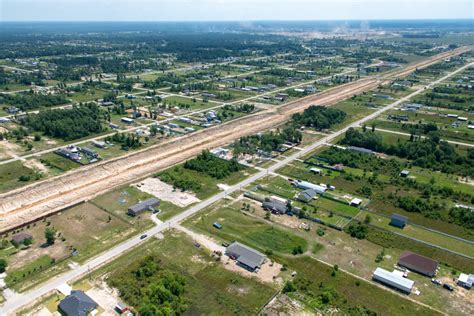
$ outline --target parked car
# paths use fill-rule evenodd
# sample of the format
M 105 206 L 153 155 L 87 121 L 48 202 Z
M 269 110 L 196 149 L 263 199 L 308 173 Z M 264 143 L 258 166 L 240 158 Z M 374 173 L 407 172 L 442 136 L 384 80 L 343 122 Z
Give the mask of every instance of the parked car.
M 149 235 L 146 234 L 144 234 L 140 236 L 140 239 L 144 239 Z
M 229 245 L 229 243 L 225 242 L 223 242 L 222 245 L 224 247 L 228 247 Z
M 431 282 L 437 285 L 442 285 L 442 282 L 440 280 L 433 278 L 432 277 Z
M 455 288 L 451 285 L 447 283 L 444 283 L 443 286 L 443 288 L 449 290 L 449 291 L 453 291 L 454 289 Z

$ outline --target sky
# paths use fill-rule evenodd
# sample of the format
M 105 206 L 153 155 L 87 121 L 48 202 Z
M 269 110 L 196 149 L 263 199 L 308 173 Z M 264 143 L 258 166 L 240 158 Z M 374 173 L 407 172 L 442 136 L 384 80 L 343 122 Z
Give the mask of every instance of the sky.
M 0 21 L 243 21 L 266 20 L 360 20 L 383 19 L 474 19 L 474 0 L 0 0 Z

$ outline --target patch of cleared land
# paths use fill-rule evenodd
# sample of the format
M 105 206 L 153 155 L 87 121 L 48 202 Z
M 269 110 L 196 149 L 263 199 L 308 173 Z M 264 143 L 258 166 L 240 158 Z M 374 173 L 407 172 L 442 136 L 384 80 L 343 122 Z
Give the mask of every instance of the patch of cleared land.
M 157 178 L 148 178 L 140 182 L 132 185 L 141 191 L 152 195 L 158 198 L 158 199 L 167 201 L 171 203 L 180 207 L 185 207 L 200 201 L 197 197 L 190 193 L 175 189 L 170 185 L 164 182 Z

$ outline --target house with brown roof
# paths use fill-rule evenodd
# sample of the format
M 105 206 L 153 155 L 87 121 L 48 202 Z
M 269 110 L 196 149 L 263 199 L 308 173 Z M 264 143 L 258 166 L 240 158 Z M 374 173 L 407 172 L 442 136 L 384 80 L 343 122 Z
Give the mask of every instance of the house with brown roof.
M 401 255 L 398 262 L 398 265 L 406 268 L 412 271 L 431 277 L 435 276 L 436 274 L 439 263 L 436 261 L 409 251 L 404 251 Z
M 26 240 L 31 239 L 32 239 L 32 235 L 29 233 L 25 232 L 21 232 L 13 236 L 11 241 L 16 245 L 20 245 L 24 243 Z

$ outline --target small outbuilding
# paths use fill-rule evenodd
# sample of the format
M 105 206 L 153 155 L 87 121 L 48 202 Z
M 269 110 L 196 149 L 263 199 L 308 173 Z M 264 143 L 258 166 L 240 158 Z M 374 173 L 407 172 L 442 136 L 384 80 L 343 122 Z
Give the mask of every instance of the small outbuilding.
M 132 216 L 136 216 L 142 213 L 147 210 L 154 211 L 154 207 L 159 206 L 160 202 L 157 198 L 150 198 L 150 199 L 140 202 L 128 208 L 128 215 Z
M 406 178 L 408 177 L 410 172 L 407 170 L 402 170 L 400 173 L 400 177 Z
M 391 220 L 389 224 L 392 226 L 397 227 L 403 229 L 406 225 L 408 221 L 408 218 L 404 216 L 397 214 L 395 214 L 395 213 L 391 215 Z
M 254 249 L 242 244 L 238 242 L 234 242 L 226 248 L 226 255 L 233 259 L 235 259 L 239 265 L 245 268 L 250 271 L 254 271 L 257 269 L 265 262 L 266 256 L 258 251 Z
M 361 205 L 362 201 L 362 200 L 358 198 L 355 198 L 350 201 L 350 206 L 359 207 Z
M 435 276 L 436 274 L 439 263 L 436 261 L 431 259 L 409 251 L 404 251 L 401 255 L 398 262 L 398 265 L 406 268 L 412 271 L 417 272 L 423 275 L 431 277 Z
M 307 189 L 299 193 L 297 198 L 301 201 L 307 203 L 314 199 L 316 197 L 317 193 L 315 190 L 311 189 Z
M 457 284 L 467 289 L 471 289 L 471 288 L 474 284 L 474 274 L 469 274 L 461 273 L 457 281 Z

